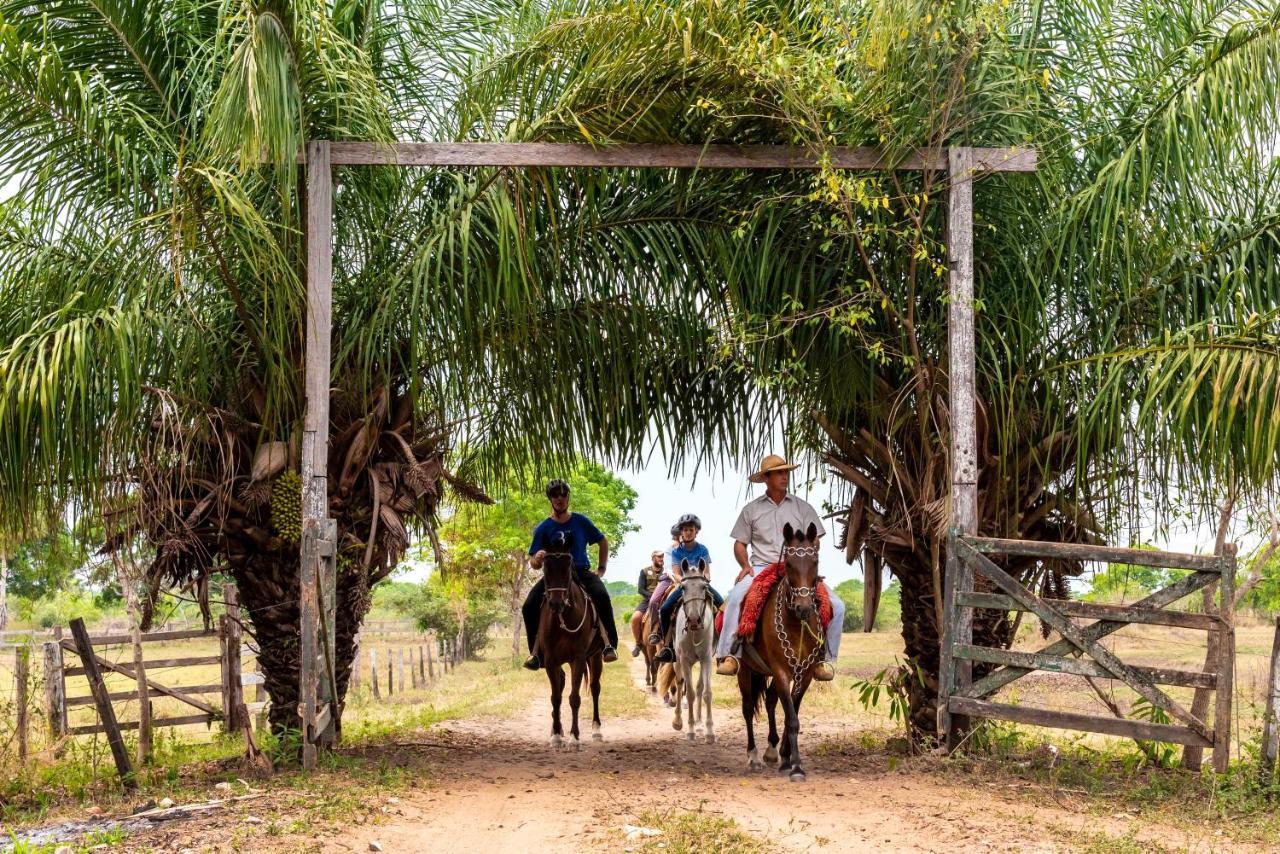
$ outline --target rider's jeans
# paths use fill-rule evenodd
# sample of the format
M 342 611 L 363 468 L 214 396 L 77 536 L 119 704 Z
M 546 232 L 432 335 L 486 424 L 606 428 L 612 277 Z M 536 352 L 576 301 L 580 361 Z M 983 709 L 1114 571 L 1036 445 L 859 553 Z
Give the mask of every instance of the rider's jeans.
M 753 577 L 746 577 L 735 585 L 729 594 L 725 608 L 724 628 L 721 633 L 716 652 L 717 658 L 730 656 L 740 617 L 742 602 L 753 581 Z M 833 661 L 837 658 L 841 640 L 845 606 L 843 602 L 825 582 L 821 584 L 826 588 L 833 608 L 833 616 L 826 632 L 827 661 Z M 754 571 L 757 575 L 765 567 L 754 567 Z

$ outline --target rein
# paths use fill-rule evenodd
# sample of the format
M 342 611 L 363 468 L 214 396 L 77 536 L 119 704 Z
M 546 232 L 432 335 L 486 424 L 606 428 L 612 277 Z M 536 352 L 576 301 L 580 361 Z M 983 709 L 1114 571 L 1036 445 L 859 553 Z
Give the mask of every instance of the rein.
M 814 629 L 809 620 L 800 618 L 795 605 L 795 596 L 811 596 L 816 602 L 817 594 L 816 584 L 812 587 L 793 587 L 785 573 L 781 581 L 785 586 L 785 590 L 779 590 L 776 596 L 774 627 L 793 677 L 791 691 L 793 696 L 797 694 L 801 683 L 801 676 L 817 663 L 817 657 L 823 650 L 823 637 Z M 800 652 L 796 652 L 785 629 L 783 617 L 785 598 L 785 606 L 800 623 L 802 630 L 799 640 Z M 816 547 L 799 547 L 784 549 L 784 553 L 790 553 L 802 556 L 804 552 L 816 553 Z M 815 641 L 815 645 L 807 655 L 804 654 L 806 634 Z
M 570 634 L 575 634 L 581 630 L 587 619 L 588 613 L 594 612 L 594 604 L 590 596 L 583 591 L 585 603 L 583 610 L 582 618 L 576 628 L 569 629 L 565 622 L 563 610 L 556 611 L 561 629 Z M 545 587 L 545 593 L 558 592 L 564 592 L 566 595 L 566 600 L 571 602 L 571 591 L 574 585 L 555 588 Z

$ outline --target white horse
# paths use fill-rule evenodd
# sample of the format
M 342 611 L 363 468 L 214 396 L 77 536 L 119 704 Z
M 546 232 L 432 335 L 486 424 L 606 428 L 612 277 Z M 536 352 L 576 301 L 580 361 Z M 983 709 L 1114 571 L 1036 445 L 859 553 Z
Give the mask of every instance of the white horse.
M 715 620 L 715 609 L 711 594 L 706 562 L 700 559 L 696 570 L 690 568 L 687 561 L 682 561 L 682 598 L 676 618 L 675 633 L 676 669 L 678 676 L 673 728 L 679 730 L 683 728 L 681 700 L 682 695 L 687 698 L 689 724 L 688 741 L 696 741 L 695 724 L 699 722 L 701 707 L 705 704 L 705 735 L 707 744 L 715 742 L 712 714 L 712 684 Z M 696 662 L 700 665 L 696 689 L 693 677 L 693 667 Z

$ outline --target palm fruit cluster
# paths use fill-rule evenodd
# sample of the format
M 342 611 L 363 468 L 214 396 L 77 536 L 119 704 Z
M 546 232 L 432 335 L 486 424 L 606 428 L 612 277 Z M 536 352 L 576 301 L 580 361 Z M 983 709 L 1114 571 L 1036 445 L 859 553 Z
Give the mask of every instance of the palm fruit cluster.
M 302 515 L 301 511 L 302 489 L 301 477 L 297 471 L 289 470 L 279 476 L 271 485 L 270 499 L 271 525 L 276 534 L 288 543 L 295 544 L 300 543 Z

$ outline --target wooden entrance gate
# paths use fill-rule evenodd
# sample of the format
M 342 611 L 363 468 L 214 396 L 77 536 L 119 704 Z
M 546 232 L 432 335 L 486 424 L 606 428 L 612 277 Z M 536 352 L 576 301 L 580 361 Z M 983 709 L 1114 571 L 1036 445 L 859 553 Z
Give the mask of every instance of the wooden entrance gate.
M 1234 600 L 1235 546 L 1228 546 L 1221 555 L 1196 555 L 1099 546 L 1033 542 L 964 536 L 953 529 L 950 537 L 940 674 L 939 733 L 945 744 L 954 746 L 953 716 L 980 717 L 1212 748 L 1215 771 L 1225 772 L 1229 755 L 1234 645 Z M 1108 605 L 1039 597 L 996 563 L 1003 558 L 1116 563 L 1191 571 L 1179 580 L 1130 605 Z M 1075 713 L 993 702 L 987 699 L 1004 686 L 1036 670 L 1118 680 L 1170 717 L 1167 724 Z M 1130 624 L 1147 624 L 1217 632 L 1219 653 L 1209 672 L 1135 666 L 1125 663 L 1099 641 Z M 1061 635 L 1061 639 L 1033 653 L 974 646 L 972 640 L 973 609 L 1032 612 Z M 1196 716 L 1158 686 L 1173 685 L 1214 691 L 1214 723 Z M 1222 603 L 1215 615 L 1166 608 L 1184 597 L 1217 581 Z M 976 682 L 970 678 L 974 661 L 998 666 Z M 1079 626 L 1072 618 L 1095 620 Z

